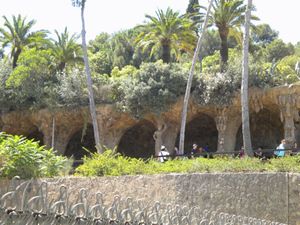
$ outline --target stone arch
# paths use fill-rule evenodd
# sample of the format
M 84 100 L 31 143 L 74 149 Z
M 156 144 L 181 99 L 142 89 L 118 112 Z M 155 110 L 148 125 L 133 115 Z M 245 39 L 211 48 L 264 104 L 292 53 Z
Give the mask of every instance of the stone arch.
M 44 145 L 44 134 L 35 126 L 33 126 L 28 132 L 28 133 L 24 135 L 26 138 L 31 140 L 32 138 L 34 141 L 38 141 L 40 146 Z
M 202 113 L 201 113 L 197 115 L 194 118 L 186 124 L 185 135 L 185 144 L 184 142 L 185 149 L 185 153 L 190 153 L 193 143 L 195 143 L 199 146 L 203 147 L 207 145 L 210 152 L 214 152 L 217 151 L 218 137 L 218 133 L 214 119 L 206 114 Z M 179 144 L 179 139 L 180 137 L 178 133 L 176 141 L 176 146 L 180 145 Z
M 119 152 L 124 155 L 129 157 L 140 158 L 148 158 L 154 155 L 155 153 L 155 142 L 153 138 L 153 135 L 156 130 L 156 128 L 153 123 L 150 122 L 146 120 L 143 120 L 131 127 L 124 133 L 120 140 L 118 147 L 118 152 Z
M 274 111 L 266 109 L 262 109 L 257 113 L 250 113 L 250 121 L 251 137 L 253 149 L 258 149 L 256 148 L 261 147 L 264 149 L 274 149 L 280 142 L 280 141 L 284 136 L 284 128 L 282 123 L 280 119 L 279 112 Z M 238 150 L 241 148 L 243 142 L 242 133 L 242 125 L 240 125 L 237 135 L 235 149 Z
M 92 152 L 97 152 L 95 145 L 93 128 L 94 127 L 90 124 L 89 123 L 85 129 L 83 128 L 74 133 L 70 139 L 67 145 L 64 155 L 68 157 L 69 157 L 73 156 L 75 160 L 80 160 L 84 156 L 89 154 L 88 152 L 83 149 L 85 148 Z M 86 132 L 83 134 L 84 130 Z

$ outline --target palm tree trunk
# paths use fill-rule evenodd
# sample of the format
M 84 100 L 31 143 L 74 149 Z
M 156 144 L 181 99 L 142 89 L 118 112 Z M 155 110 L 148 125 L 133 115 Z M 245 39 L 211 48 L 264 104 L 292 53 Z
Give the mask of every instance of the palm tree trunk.
M 85 67 L 87 80 L 87 84 L 89 97 L 89 103 L 91 116 L 92 120 L 94 135 L 95 142 L 98 153 L 102 153 L 103 151 L 100 144 L 100 139 L 98 125 L 94 97 L 93 91 L 92 84 L 91 74 L 89 64 L 87 52 L 86 39 L 85 35 L 86 35 L 85 27 L 84 14 L 85 1 L 82 1 L 81 10 L 82 31 L 82 44 L 84 60 Z
M 241 94 L 242 116 L 242 122 L 243 140 L 245 152 L 247 155 L 252 157 L 253 155 L 251 140 L 250 126 L 249 119 L 249 109 L 248 88 L 248 82 L 249 68 L 248 64 L 249 44 L 249 34 L 250 20 L 251 14 L 252 0 L 248 0 L 247 10 L 246 12 L 245 29 L 243 43 L 243 53 L 242 74 Z
M 13 69 L 17 67 L 17 62 L 19 57 L 21 53 L 21 49 L 19 48 L 18 47 L 15 53 L 14 52 L 12 66 Z
M 226 31 L 224 32 L 220 31 L 221 47 L 220 51 L 221 61 L 221 72 L 224 72 L 225 70 L 228 59 L 228 35 Z
M 162 46 L 162 59 L 164 63 L 169 63 L 171 60 L 170 45 L 166 44 Z
M 191 88 L 193 76 L 195 65 L 198 58 L 199 53 L 202 43 L 203 38 L 205 33 L 208 21 L 209 15 L 213 0 L 210 0 L 209 5 L 207 9 L 206 15 L 204 23 L 202 32 L 199 37 L 192 61 L 192 65 L 190 70 L 184 99 L 181 120 L 180 138 L 179 147 L 179 154 L 183 154 L 184 152 L 185 127 L 186 125 L 187 111 L 188 103 L 190 95 Z

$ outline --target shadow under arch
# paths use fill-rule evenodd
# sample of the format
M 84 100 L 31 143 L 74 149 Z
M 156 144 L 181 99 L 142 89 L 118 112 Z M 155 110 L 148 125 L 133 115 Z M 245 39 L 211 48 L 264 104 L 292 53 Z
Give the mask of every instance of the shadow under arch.
M 259 113 L 250 113 L 250 127 L 252 146 L 255 151 L 258 147 L 262 147 L 264 149 L 275 149 L 276 147 L 284 136 L 284 130 L 283 125 L 280 119 L 279 112 L 274 112 L 270 110 L 266 109 L 262 109 Z M 243 144 L 242 129 L 242 124 L 241 124 L 237 133 L 235 149 L 239 150 Z
M 39 130 L 36 126 L 33 126 L 31 130 L 29 131 L 27 135 L 23 135 L 28 139 L 30 140 L 34 139 L 32 140 L 39 142 L 39 145 L 42 146 L 44 145 L 44 134 L 40 131 Z
M 156 130 L 156 127 L 150 122 L 146 120 L 142 120 L 135 125 L 130 128 L 125 132 L 120 140 L 118 147 L 118 152 L 125 156 L 137 158 L 150 158 L 150 157 L 155 155 L 155 142 L 153 138 L 153 135 Z
M 83 135 L 84 129 L 84 128 L 81 129 L 74 134 L 73 135 L 69 141 L 66 148 L 64 155 L 68 157 L 69 157 L 73 156 L 75 160 L 79 160 L 83 158 L 83 156 L 90 155 L 84 148 L 88 149 L 91 152 L 97 152 L 95 145 L 93 127 L 91 124 L 88 124 L 85 130 L 85 132 Z
M 218 137 L 218 133 L 214 119 L 206 114 L 202 113 L 200 113 L 190 121 L 186 124 L 185 135 L 185 139 L 184 143 L 185 149 L 185 153 L 191 153 L 192 147 L 192 146 L 195 142 L 199 147 L 203 147 L 208 146 L 208 151 L 211 152 L 216 152 L 217 150 Z M 179 144 L 180 134 L 178 134 L 177 137 L 176 142 L 176 146 L 180 145 Z

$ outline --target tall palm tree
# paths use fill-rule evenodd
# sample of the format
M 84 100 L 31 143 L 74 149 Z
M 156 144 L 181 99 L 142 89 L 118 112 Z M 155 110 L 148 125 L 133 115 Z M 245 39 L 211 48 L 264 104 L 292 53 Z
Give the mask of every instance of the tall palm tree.
M 203 40 L 206 29 L 208 22 L 211 6 L 212 8 L 212 1 L 214 0 L 210 0 L 207 10 L 204 23 L 203 26 L 202 32 L 198 39 L 197 43 L 192 62 L 192 65 L 190 70 L 185 93 L 183 105 L 181 120 L 180 138 L 179 147 L 179 153 L 182 154 L 184 153 L 184 148 L 185 130 L 187 114 L 188 102 L 189 100 L 192 83 L 193 76 L 196 62 L 199 56 L 199 52 L 203 43 Z
M 52 48 L 54 57 L 56 62 L 56 69 L 59 71 L 63 71 L 68 63 L 73 64 L 83 61 L 81 45 L 77 43 L 77 41 L 79 37 L 78 35 L 74 34 L 70 36 L 67 29 L 65 27 L 64 32 L 60 33 L 56 30 L 55 31 L 56 36 L 57 40 L 53 40 Z
M 251 139 L 250 127 L 249 118 L 249 110 L 248 89 L 248 79 L 249 67 L 248 63 L 249 47 L 249 33 L 250 21 L 252 4 L 252 0 L 248 0 L 245 23 L 245 29 L 243 41 L 243 55 L 242 76 L 241 94 L 242 114 L 242 123 L 243 139 L 244 147 L 245 151 L 248 156 L 253 156 L 253 152 L 252 148 Z
M 214 0 L 213 5 L 213 12 L 210 18 L 212 24 L 216 26 L 218 30 L 221 41 L 220 55 L 221 57 L 221 66 L 223 70 L 228 60 L 228 36 L 232 36 L 240 40 L 241 40 L 241 35 L 240 28 L 243 24 L 245 20 L 245 16 L 246 6 L 243 0 Z M 257 17 L 252 17 L 252 19 L 257 19 Z
M 16 16 L 12 16 L 12 21 L 8 21 L 7 17 L 3 16 L 4 22 L 4 28 L 0 28 L 0 41 L 2 44 L 3 48 L 10 47 L 10 57 L 12 61 L 12 68 L 16 68 L 18 59 L 24 47 L 29 47 L 33 46 L 36 47 L 40 44 L 46 43 L 47 31 L 43 30 L 34 31 L 34 32 L 31 31 L 36 22 L 35 20 L 26 21 L 26 17 L 22 17 L 21 15 Z
M 82 40 L 82 45 L 84 61 L 87 79 L 87 84 L 89 96 L 89 102 L 90 110 L 92 121 L 93 126 L 94 136 L 96 147 L 98 152 L 101 153 L 103 152 L 103 149 L 101 148 L 99 131 L 97 119 L 96 109 L 95 105 L 93 89 L 92 84 L 91 73 L 89 65 L 88 54 L 87 55 L 86 35 L 84 14 L 84 12 L 86 0 L 71 0 L 73 5 L 73 6 L 82 8 L 81 9 L 81 14 L 82 30 L 81 34 Z
M 179 12 L 175 12 L 169 8 L 165 11 L 161 10 L 156 11 L 156 17 L 148 15 L 145 17 L 150 20 L 147 24 L 139 26 L 142 32 L 138 35 L 137 40 L 138 46 L 140 46 L 144 49 L 142 50 L 151 49 L 150 55 L 156 54 L 160 54 L 160 58 L 166 63 L 172 62 L 171 61 L 172 56 L 174 56 L 178 59 L 182 51 L 193 52 L 195 45 L 196 40 L 196 36 L 195 32 L 190 32 L 194 30 L 192 21 L 188 17 L 179 15 Z

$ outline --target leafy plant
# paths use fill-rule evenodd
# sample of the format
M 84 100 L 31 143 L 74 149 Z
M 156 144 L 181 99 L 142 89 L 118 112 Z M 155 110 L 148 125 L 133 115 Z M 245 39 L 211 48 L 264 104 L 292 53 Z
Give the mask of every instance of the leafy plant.
M 280 172 L 300 172 L 300 156 L 277 158 L 269 160 L 262 160 L 255 158 L 234 158 L 229 156 L 225 157 L 216 157 L 212 159 L 204 158 L 200 157 L 191 159 L 183 158 L 178 158 L 162 163 L 155 159 L 150 159 L 146 161 L 142 161 L 141 159 L 137 159 L 125 157 L 111 150 L 107 150 L 102 154 L 95 153 L 90 157 L 84 157 L 84 164 L 80 166 L 76 169 L 76 175 L 83 176 L 118 176 L 125 175 L 148 174 L 186 173 L 194 173 L 233 172 Z
M 70 163 L 66 157 L 56 155 L 52 149 L 47 149 L 43 146 L 39 146 L 39 143 L 32 140 L 28 140 L 24 137 L 15 135 L 11 135 L 3 133 L 0 133 L 0 165 L 1 163 L 0 176 L 5 177 L 11 178 L 18 175 L 22 178 L 41 177 L 52 177 L 64 173 L 70 164 Z

